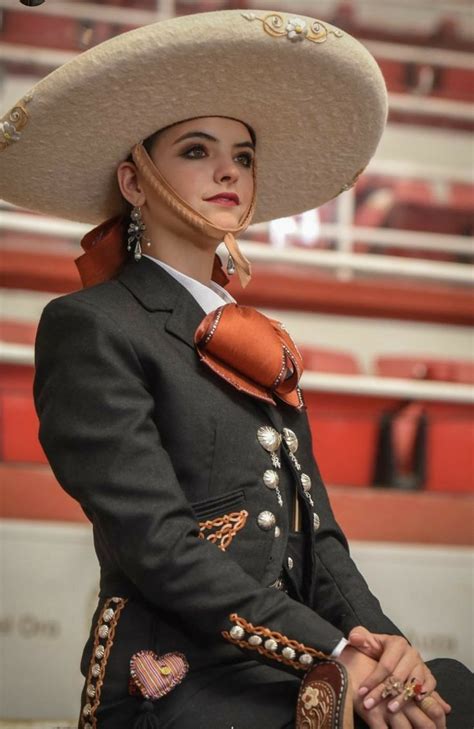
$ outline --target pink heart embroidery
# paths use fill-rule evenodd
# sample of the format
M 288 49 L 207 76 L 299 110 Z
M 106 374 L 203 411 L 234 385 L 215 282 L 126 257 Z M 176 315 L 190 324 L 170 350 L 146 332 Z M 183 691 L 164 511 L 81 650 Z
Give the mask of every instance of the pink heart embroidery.
M 176 652 L 159 656 L 151 650 L 143 650 L 133 655 L 130 661 L 130 670 L 132 681 L 139 690 L 144 698 L 150 700 L 158 699 L 164 696 L 183 681 L 189 669 L 189 665 L 184 654 Z

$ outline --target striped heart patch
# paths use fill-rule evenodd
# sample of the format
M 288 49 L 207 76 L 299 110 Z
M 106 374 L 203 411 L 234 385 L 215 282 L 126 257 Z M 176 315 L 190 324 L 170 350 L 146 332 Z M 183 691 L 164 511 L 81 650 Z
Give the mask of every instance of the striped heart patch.
M 143 650 L 134 654 L 130 661 L 130 669 L 131 681 L 145 699 L 155 700 L 164 696 L 183 681 L 189 669 L 189 665 L 184 654 L 178 652 L 165 654 L 160 656 L 149 650 Z

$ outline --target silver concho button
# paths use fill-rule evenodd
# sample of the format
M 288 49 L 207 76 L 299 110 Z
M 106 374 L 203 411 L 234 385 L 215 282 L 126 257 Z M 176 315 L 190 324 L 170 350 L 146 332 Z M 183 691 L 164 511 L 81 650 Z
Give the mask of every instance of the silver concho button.
M 109 633 L 109 628 L 108 626 L 104 624 L 105 625 L 101 625 L 98 632 L 99 637 L 103 639 L 107 638 L 107 637 Z
M 83 708 L 82 711 L 83 716 L 90 716 L 92 711 L 92 707 L 90 703 L 86 703 Z
M 90 683 L 87 687 L 87 693 L 88 697 L 93 698 L 94 698 L 96 692 L 95 687 L 91 684 Z
M 267 469 L 263 475 L 263 480 L 266 487 L 273 490 L 279 486 L 279 474 L 275 470 L 271 469 Z
M 282 649 L 282 655 L 286 658 L 293 661 L 296 656 L 295 650 L 288 646 Z
M 232 627 L 230 631 L 230 635 L 233 639 L 240 640 L 245 636 L 245 632 L 243 628 L 240 626 L 236 625 Z
M 292 557 L 288 557 L 287 561 L 288 569 L 291 570 L 292 570 L 294 565 L 294 561 L 293 561 Z
M 272 512 L 268 511 L 263 511 L 259 513 L 257 519 L 257 523 L 260 528 L 265 531 L 269 531 L 275 526 L 276 520 L 275 516 Z
M 288 448 L 291 453 L 295 453 L 298 448 L 298 439 L 296 435 L 292 430 L 288 428 L 283 428 L 283 437 Z
M 278 649 L 278 644 L 275 640 L 270 638 L 265 641 L 264 646 L 267 650 L 274 652 Z
M 114 610 L 110 608 L 109 608 L 104 611 L 104 612 L 102 616 L 102 620 L 106 623 L 109 623 L 112 619 L 114 615 Z
M 96 663 L 92 665 L 91 671 L 91 675 L 96 678 L 100 675 L 101 669 L 100 665 Z
M 262 644 L 262 639 L 260 636 L 256 635 L 252 635 L 248 638 L 248 642 L 250 645 L 257 646 Z
M 105 650 L 104 646 L 100 645 L 96 647 L 95 653 L 95 657 L 100 660 L 101 659 L 103 658 L 105 651 Z
M 279 538 L 281 534 L 281 530 L 279 526 L 275 526 L 274 535 L 275 538 Z
M 300 663 L 305 666 L 311 666 L 313 662 L 313 660 L 312 656 L 306 653 L 304 653 L 300 655 L 299 660 Z
M 260 426 L 257 431 L 257 437 L 258 441 L 263 448 L 267 451 L 271 453 L 275 452 L 280 447 L 282 438 L 280 434 L 273 427 L 269 426 Z
M 314 531 L 317 531 L 319 529 L 320 525 L 320 519 L 319 515 L 315 512 L 313 514 L 313 527 Z
M 307 474 L 303 473 L 300 478 L 301 478 L 301 482 L 303 486 L 303 488 L 305 492 L 309 492 L 311 488 L 311 479 Z

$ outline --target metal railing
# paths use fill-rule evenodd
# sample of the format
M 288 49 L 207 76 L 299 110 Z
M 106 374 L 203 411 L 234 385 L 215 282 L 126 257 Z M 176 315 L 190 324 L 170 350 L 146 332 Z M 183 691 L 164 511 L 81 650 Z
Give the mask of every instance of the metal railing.
M 308 371 L 303 374 L 301 382 L 303 389 L 308 391 L 397 398 L 470 404 L 474 404 L 474 388 L 469 385 L 453 383 L 426 381 L 414 381 L 398 378 L 389 378 L 364 375 L 357 375 L 324 373 Z M 34 366 L 34 348 L 30 345 L 23 345 L 0 341 L 0 364 L 13 364 L 21 366 Z

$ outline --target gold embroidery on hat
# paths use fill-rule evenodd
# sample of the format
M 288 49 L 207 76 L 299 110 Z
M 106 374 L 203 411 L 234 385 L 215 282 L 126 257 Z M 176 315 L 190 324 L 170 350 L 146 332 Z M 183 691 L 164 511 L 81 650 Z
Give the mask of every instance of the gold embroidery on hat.
M 260 20 L 266 33 L 273 37 L 281 37 L 286 36 L 290 41 L 295 42 L 301 41 L 305 39 L 315 43 L 321 43 L 325 42 L 330 34 L 339 38 L 343 36 L 343 32 L 338 29 L 333 30 L 327 28 L 325 24 L 318 20 L 314 20 L 309 24 L 307 20 L 296 16 L 288 16 L 286 20 L 282 14 L 278 13 L 271 13 L 262 18 L 259 17 L 253 13 L 242 13 L 242 16 L 249 21 Z
M 19 141 L 21 137 L 21 131 L 27 124 L 29 120 L 29 114 L 26 108 L 26 104 L 30 102 L 32 98 L 31 92 L 24 97 L 8 112 L 0 119 L 0 152 L 4 150 L 13 143 Z
M 200 529 L 200 537 L 218 545 L 218 547 L 221 551 L 225 551 L 232 541 L 238 531 L 240 531 L 245 525 L 248 517 L 248 513 L 245 509 L 241 511 L 225 514 L 221 517 L 215 519 L 203 521 L 199 523 Z M 204 532 L 213 529 L 218 529 L 215 532 L 205 536 Z

